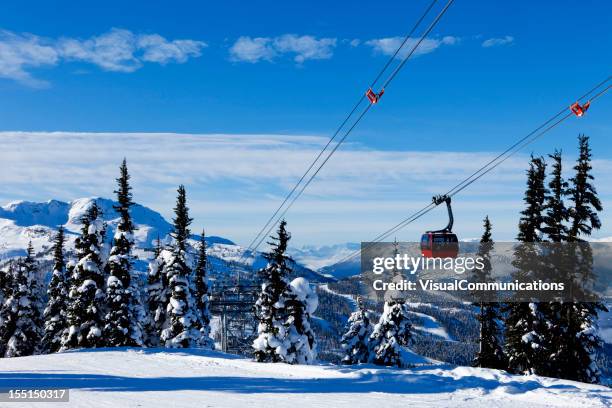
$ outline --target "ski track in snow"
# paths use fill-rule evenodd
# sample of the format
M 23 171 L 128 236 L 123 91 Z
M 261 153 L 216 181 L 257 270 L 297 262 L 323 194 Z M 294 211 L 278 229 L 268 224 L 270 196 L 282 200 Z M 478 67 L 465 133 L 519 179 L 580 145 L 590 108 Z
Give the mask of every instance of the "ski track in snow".
M 431 407 L 606 407 L 612 403 L 612 390 L 606 387 L 534 376 L 515 376 L 496 370 L 440 365 L 432 365 L 406 369 L 383 368 L 369 365 L 354 367 L 324 365 L 304 366 L 290 366 L 283 364 L 263 364 L 217 352 L 193 350 L 127 349 L 101 349 L 40 356 L 3 359 L 0 380 L 3 388 L 38 388 L 61 387 L 70 388 L 70 403 L 56 406 L 113 408 L 122 407 L 330 407 L 334 408 L 383 406 L 388 407 L 424 406 Z M 9 406 L 34 408 L 46 405 L 39 403 L 14 403 Z
M 433 317 L 423 313 L 411 311 L 408 312 L 419 317 L 423 320 L 423 326 L 413 325 L 413 328 L 420 331 L 425 332 L 448 341 L 456 341 L 438 321 Z

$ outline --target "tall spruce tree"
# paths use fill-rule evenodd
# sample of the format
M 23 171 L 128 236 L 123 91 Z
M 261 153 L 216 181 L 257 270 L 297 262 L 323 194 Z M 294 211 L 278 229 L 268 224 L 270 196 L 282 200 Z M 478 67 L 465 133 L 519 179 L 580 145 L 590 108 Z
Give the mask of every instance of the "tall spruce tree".
M 207 276 L 208 258 L 207 260 L 205 231 L 203 230 L 201 235 L 196 263 L 194 270 L 194 294 L 196 311 L 198 319 L 198 324 L 200 332 L 200 339 L 198 342 L 201 347 L 210 348 L 214 348 L 214 343 L 210 336 L 210 321 L 211 319 L 209 307 L 209 292 Z
M 316 362 L 317 354 L 317 345 L 315 333 L 311 326 L 311 318 L 318 306 L 318 297 L 316 293 L 310 286 L 309 282 L 301 276 L 290 282 L 287 292 L 284 297 L 284 306 L 287 317 L 284 323 L 287 343 L 287 351 L 283 361 L 290 364 L 312 364 Z
M 602 204 L 597 195 L 596 189 L 591 182 L 595 177 L 591 174 L 592 168 L 591 162 L 592 156 L 591 149 L 589 143 L 589 137 L 585 135 L 579 135 L 579 156 L 576 164 L 574 167 L 575 173 L 574 177 L 570 179 L 572 186 L 569 190 L 569 194 L 572 205 L 570 209 L 571 224 L 570 235 L 570 240 L 575 241 L 580 240 L 581 236 L 590 236 L 593 230 L 601 229 L 601 222 L 597 213 L 603 210 Z
M 195 301 L 192 297 L 190 279 L 192 272 L 187 263 L 187 240 L 190 235 L 189 225 L 193 222 L 188 213 L 185 188 L 181 185 L 178 189 L 177 203 L 175 208 L 174 229 L 172 235 L 174 239 L 172 253 L 166 257 L 164 269 L 169 289 L 169 303 L 167 307 L 167 320 L 160 336 L 162 342 L 166 347 L 181 348 L 197 346 L 200 338 L 197 314 L 195 308 Z
M 140 295 L 137 284 L 133 278 L 133 261 L 132 250 L 134 243 L 133 235 L 134 227 L 129 210 L 133 205 L 130 181 L 126 160 L 125 158 L 120 167 L 120 177 L 116 179 L 118 187 L 115 192 L 117 196 L 117 203 L 114 207 L 120 217 L 113 239 L 113 245 L 110 252 L 110 256 L 106 265 L 107 282 L 106 291 L 106 305 L 108 310 L 105 316 L 104 336 L 107 346 L 143 346 L 143 317 L 144 311 L 140 299 Z
M 357 311 L 353 312 L 349 318 L 347 324 L 347 329 L 341 340 L 341 344 L 345 354 L 342 360 L 342 364 L 350 364 L 367 363 L 370 359 L 370 348 L 369 338 L 373 329 L 370 319 L 369 313 L 363 300 L 360 296 L 357 300 Z
M 12 284 L 11 282 L 12 278 L 11 269 L 11 260 L 4 265 L 0 269 L 0 308 L 5 300 L 10 296 L 10 292 L 12 288 Z
M 479 350 L 474 360 L 473 365 L 477 367 L 500 369 L 505 369 L 507 365 L 500 338 L 501 334 L 500 325 L 501 321 L 500 304 L 493 302 L 488 302 L 481 300 L 474 304 L 479 308 L 478 320 L 480 325 L 479 336 Z M 478 256 L 483 259 L 484 269 L 474 269 L 474 280 L 478 282 L 490 282 L 492 270 L 491 255 L 494 245 L 491 232 L 492 226 L 488 216 L 484 218 L 484 231 L 480 241 Z M 478 297 L 478 293 L 474 294 Z
M 5 301 L 0 312 L 2 324 L 0 328 L 0 342 L 3 346 L 1 351 L 3 357 L 16 357 L 33 355 L 39 346 L 42 335 L 42 324 L 40 299 L 37 264 L 34 255 L 34 250 L 30 241 L 27 250 L 26 257 L 17 262 L 12 279 L 12 288 L 10 296 Z
M 561 265 L 567 264 L 569 254 L 568 249 L 560 244 L 568 239 L 569 230 L 566 224 L 569 219 L 569 211 L 565 203 L 565 198 L 567 197 L 569 184 L 563 178 L 561 151 L 557 150 L 552 154 L 548 156 L 553 160 L 551 176 L 548 185 L 549 189 L 546 196 L 546 213 L 543 219 L 542 231 L 550 242 L 543 245 L 544 252 L 541 257 L 543 261 L 542 272 L 547 278 L 552 277 L 567 281 L 564 277 L 560 276 L 564 269 Z M 565 364 L 563 347 L 559 348 L 559 339 L 565 336 L 566 328 L 562 314 L 567 305 L 562 302 L 539 302 L 538 307 L 539 314 L 546 325 L 540 336 L 540 342 L 543 346 L 541 351 L 545 351 L 549 354 L 540 359 L 537 369 L 538 374 L 548 376 L 557 376 L 558 366 Z
M 17 273 L 17 267 L 15 259 L 10 259 L 0 270 L 0 282 L 2 285 L 0 295 L 2 302 L 0 302 L 0 358 L 4 356 L 6 350 L 7 342 L 10 337 L 9 333 L 13 329 L 9 327 L 9 322 L 12 321 L 12 309 L 7 301 L 13 295 L 15 286 L 14 284 Z
M 167 277 L 165 273 L 165 260 L 171 252 L 160 247 L 159 251 L 149 263 L 149 267 L 147 279 L 146 292 L 147 317 L 144 336 L 144 342 L 149 347 L 157 347 L 161 346 L 161 334 L 167 319 L 167 307 L 169 295 L 169 287 Z
M 591 302 L 580 301 L 572 303 L 566 302 L 561 305 L 558 312 L 561 318 L 563 328 L 558 336 L 554 340 L 553 346 L 557 352 L 554 359 L 560 362 L 554 368 L 558 377 L 574 380 L 595 383 L 600 381 L 600 371 L 595 360 L 596 353 L 602 346 L 602 341 L 598 334 L 598 313 L 607 310 L 603 303 L 596 299 Z M 574 167 L 575 175 L 570 179 L 571 185 L 569 193 L 571 203 L 570 214 L 571 227 L 568 239 L 572 245 L 576 268 L 574 279 L 585 282 L 593 278 L 593 255 L 591 247 L 588 243 L 580 243 L 587 237 L 591 235 L 592 231 L 601 228 L 601 223 L 598 214 L 603 208 L 592 182 L 594 178 L 591 165 L 592 155 L 588 136 L 579 134 L 579 157 Z
M 286 254 L 288 242 L 291 237 L 286 228 L 286 221 L 282 220 L 278 228 L 276 237 L 271 237 L 272 242 L 268 242 L 272 249 L 263 256 L 269 263 L 258 272 L 261 280 L 261 290 L 255 305 L 255 317 L 259 323 L 258 328 L 258 337 L 254 340 L 253 345 L 255 359 L 259 362 L 281 362 L 286 360 L 289 345 L 286 336 L 286 324 L 287 312 L 285 308 L 285 301 L 289 288 L 288 276 L 291 272 L 290 259 Z
M 569 230 L 566 224 L 569 219 L 569 211 L 565 204 L 565 199 L 568 194 L 568 188 L 569 184 L 565 181 L 562 175 L 562 152 L 557 150 L 552 154 L 548 156 L 553 160 L 552 166 L 551 179 L 548 185 L 549 189 L 545 199 L 545 203 L 546 213 L 542 220 L 544 226 L 542 230 L 551 242 L 557 243 L 567 240 Z
M 104 325 L 104 272 L 103 249 L 106 226 L 102 219 L 100 209 L 94 200 L 82 219 L 81 235 L 76 239 L 75 244 L 78 261 L 74 267 L 68 299 L 67 318 L 68 329 L 62 340 L 61 350 L 77 348 L 91 348 L 100 347 L 105 344 L 102 332 Z
M 387 300 L 384 305 L 384 309 L 378 322 L 375 326 L 369 340 L 372 347 L 371 362 L 377 365 L 402 367 L 406 364 L 404 356 L 404 348 L 409 345 L 411 338 L 411 326 L 408 312 L 408 307 L 404 301 L 398 300 Z
M 546 320 L 537 302 L 526 302 L 523 300 L 509 303 L 506 307 L 505 336 L 505 346 L 509 371 L 517 373 L 540 373 L 547 352 L 545 342 Z M 545 198 L 547 193 L 545 184 L 546 172 L 546 164 L 543 158 L 532 156 L 527 174 L 527 187 L 524 198 L 526 208 L 521 212 L 522 216 L 519 222 L 519 233 L 517 237 L 519 244 L 515 246 L 513 263 L 517 271 L 514 278 L 520 281 L 531 281 L 542 269 L 534 266 L 533 260 L 539 256 L 538 249 L 532 244 L 543 241 L 541 234 L 544 217 Z
M 371 347 L 371 362 L 377 365 L 402 367 L 406 365 L 405 356 L 405 349 L 409 344 L 412 338 L 410 318 L 408 306 L 406 303 L 406 295 L 402 291 L 396 290 L 387 290 L 385 293 L 385 302 L 383 310 L 378 322 L 375 326 L 369 340 Z M 399 283 L 405 279 L 395 265 L 392 273 L 394 274 L 393 281 Z M 394 257 L 398 257 L 399 252 L 397 240 L 395 244 Z
M 42 343 L 44 352 L 49 353 L 53 353 L 59 351 L 61 347 L 63 337 L 67 328 L 66 319 L 67 300 L 69 289 L 66 274 L 66 265 L 64 253 L 64 245 L 65 241 L 64 228 L 60 226 L 56 235 L 53 248 L 54 258 L 54 265 L 50 282 L 47 290 L 48 302 L 44 311 L 45 331 Z

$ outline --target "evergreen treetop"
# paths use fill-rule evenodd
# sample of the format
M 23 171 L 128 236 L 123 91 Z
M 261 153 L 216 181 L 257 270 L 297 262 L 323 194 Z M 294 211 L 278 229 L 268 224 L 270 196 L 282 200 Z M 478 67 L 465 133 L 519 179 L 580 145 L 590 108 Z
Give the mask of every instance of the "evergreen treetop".
M 175 217 L 173 220 L 174 226 L 174 230 L 172 234 L 173 238 L 176 240 L 176 249 L 182 251 L 186 251 L 186 246 L 190 233 L 189 225 L 192 223 L 193 219 L 189 217 L 187 204 L 186 201 L 186 192 L 184 186 L 180 185 L 177 190 L 177 201 L 174 209 Z
M 597 229 L 601 228 L 601 222 L 597 213 L 603 210 L 601 202 L 597 196 L 596 188 L 590 183 L 594 178 L 591 172 L 592 168 L 591 163 L 591 149 L 589 143 L 589 137 L 585 135 L 579 135 L 579 157 L 575 166 L 574 165 L 575 176 L 569 180 L 573 184 L 569 191 L 569 195 L 573 205 L 570 209 L 570 214 L 572 222 L 570 233 L 570 240 L 580 240 L 580 235 L 590 236 L 593 229 Z
M 546 163 L 542 157 L 533 157 L 532 155 L 527 174 L 527 188 L 525 193 L 524 200 L 526 207 L 521 213 L 522 215 L 519 224 L 519 231 L 518 240 L 524 242 L 541 242 L 540 233 L 543 222 L 543 212 L 546 193 L 545 181 L 546 175 Z
M 568 233 L 568 229 L 565 224 L 569 219 L 569 211 L 566 207 L 564 202 L 565 198 L 568 194 L 568 184 L 564 179 L 562 175 L 562 155 L 561 151 L 557 150 L 552 154 L 548 156 L 553 160 L 551 176 L 552 178 L 548 184 L 549 190 L 546 196 L 546 212 L 543 221 L 544 226 L 542 230 L 552 242 L 563 242 L 567 237 Z

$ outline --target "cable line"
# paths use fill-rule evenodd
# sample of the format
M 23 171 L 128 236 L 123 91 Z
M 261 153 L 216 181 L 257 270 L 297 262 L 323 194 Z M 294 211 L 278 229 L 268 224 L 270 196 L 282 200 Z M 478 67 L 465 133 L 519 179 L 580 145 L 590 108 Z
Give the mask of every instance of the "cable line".
M 507 149 L 488 162 L 479 169 L 447 191 L 446 196 L 452 197 L 460 192 L 500 165 L 512 156 L 548 132 L 553 129 L 573 115 L 579 116 L 572 111 L 563 115 L 567 111 L 566 107 L 540 125 L 536 129 L 517 141 Z M 371 241 L 367 242 L 374 243 L 379 242 L 413 222 L 435 208 L 439 205 L 432 202 L 391 228 L 380 234 Z M 604 85 L 612 79 L 612 75 L 608 77 L 576 100 L 578 102 L 586 98 Z M 612 86 L 609 85 L 602 90 L 598 92 L 589 99 L 587 103 L 594 101 L 606 93 Z M 359 249 L 338 261 L 337 264 L 345 262 L 353 258 L 361 253 L 363 249 Z M 369 248 L 366 244 L 365 251 Z
M 400 63 L 385 82 L 381 92 L 375 96 L 375 102 L 370 96 L 372 87 L 377 83 L 426 17 L 435 5 L 438 0 L 433 0 L 428 6 L 399 46 L 371 83 L 367 93 L 361 95 L 359 99 L 332 136 L 282 202 L 258 233 L 245 250 L 240 260 L 244 259 L 249 252 L 255 252 L 270 232 L 278 222 L 285 214 L 327 162 L 348 136 L 374 103 L 376 103 L 384 91 L 384 89 L 397 74 L 429 33 L 430 33 L 454 0 L 449 0 L 446 5 L 433 21 L 415 44 L 407 55 Z M 319 161 L 323 155 L 361 105 L 366 94 L 371 103 L 365 108 L 348 130 L 310 177 L 295 196 L 293 196 L 307 176 Z M 289 203 L 283 211 L 283 207 L 289 202 Z

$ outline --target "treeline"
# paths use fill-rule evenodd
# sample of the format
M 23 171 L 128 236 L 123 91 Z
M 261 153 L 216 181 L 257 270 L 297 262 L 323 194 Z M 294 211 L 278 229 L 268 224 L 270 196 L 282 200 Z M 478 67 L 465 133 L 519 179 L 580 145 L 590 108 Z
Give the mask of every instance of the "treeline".
M 188 261 L 187 246 L 192 220 L 189 216 L 185 188 L 179 185 L 171 243 L 162 247 L 159 240 L 154 259 L 150 263 L 146 288 L 139 284 L 134 268 L 134 225 L 130 212 L 133 202 L 128 169 L 125 159 L 120 167 L 116 193 L 117 205 L 113 207 L 120 217 L 109 250 L 104 242 L 108 227 L 103 220 L 101 210 L 94 200 L 81 220 L 81 231 L 74 244 L 75 259 L 67 259 L 65 230 L 60 226 L 53 243 L 53 268 L 50 281 L 45 293 L 34 249 L 30 243 L 24 258 L 11 261 L 0 272 L 0 357 L 13 357 L 83 348 L 132 346 L 165 347 L 181 348 L 190 347 L 213 348 L 213 342 L 210 336 L 210 314 L 208 308 L 207 258 L 204 233 L 193 266 Z
M 126 160 L 120 166 L 116 192 L 117 204 L 113 207 L 120 217 L 108 251 L 105 244 L 107 226 L 103 219 L 101 210 L 94 200 L 81 220 L 81 231 L 74 244 L 75 259 L 67 259 L 65 230 L 60 226 L 53 243 L 53 268 L 45 296 L 37 260 L 31 242 L 24 258 L 11 261 L 0 272 L 0 357 L 14 357 L 66 351 L 70 349 L 126 346 L 135 347 L 203 348 L 212 349 L 215 344 L 210 336 L 209 287 L 207 276 L 208 263 L 205 236 L 203 231 L 193 265 L 188 255 L 191 219 L 184 186 L 178 186 L 170 243 L 163 246 L 158 238 L 153 258 L 149 263 L 146 286 L 140 287 L 134 268 L 134 226 L 129 209 L 134 205 Z M 252 318 L 259 322 L 253 349 L 257 361 L 267 361 L 306 364 L 316 361 L 317 343 L 309 322 L 318 304 L 317 294 L 303 277 L 289 281 L 293 261 L 285 254 L 290 236 L 286 229 L 286 222 L 282 221 L 272 243 L 270 252 L 263 255 L 269 263 L 258 272 L 257 282 L 262 285 Z M 46 306 L 41 303 L 46 298 Z
M 519 374 L 535 374 L 594 383 L 599 381 L 600 373 L 596 361 L 596 352 L 603 346 L 597 332 L 598 312 L 607 310 L 601 302 L 522 302 L 504 304 L 485 302 L 475 303 L 479 325 L 479 349 L 473 362 L 474 366 L 500 369 Z M 575 174 L 567 181 L 563 178 L 562 155 L 559 150 L 550 155 L 552 171 L 547 175 L 547 163 L 544 157 L 531 157 L 524 200 L 525 207 L 521 214 L 514 264 L 522 278 L 534 278 L 542 271 L 534 270 L 528 261 L 534 256 L 532 243 L 583 242 L 593 231 L 602 227 L 598 215 L 602 206 L 592 182 L 591 151 L 588 137 L 580 134 L 579 139 L 579 156 L 573 169 Z M 371 363 L 394 366 L 410 365 L 410 356 L 403 357 L 403 347 L 411 341 L 410 322 L 406 302 L 400 297 L 387 291 L 382 315 L 375 326 L 371 321 L 372 314 L 366 307 L 365 302 L 359 302 L 359 310 L 351 315 L 342 343 L 346 354 L 343 360 L 344 364 Z M 483 234 L 480 241 L 479 255 L 485 259 L 485 267 L 476 280 L 485 282 L 491 279 L 492 268 L 490 255 L 494 247 L 492 236 L 492 222 L 485 216 Z M 588 275 L 592 268 L 592 253 L 574 254 L 579 256 L 578 276 Z M 550 262 L 540 268 L 553 268 L 559 256 L 568 256 L 552 251 L 548 254 Z

